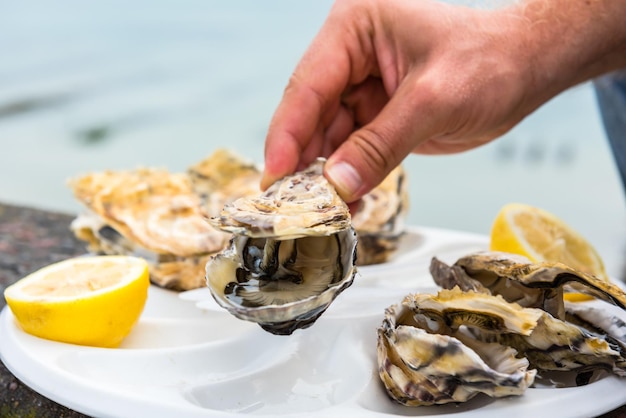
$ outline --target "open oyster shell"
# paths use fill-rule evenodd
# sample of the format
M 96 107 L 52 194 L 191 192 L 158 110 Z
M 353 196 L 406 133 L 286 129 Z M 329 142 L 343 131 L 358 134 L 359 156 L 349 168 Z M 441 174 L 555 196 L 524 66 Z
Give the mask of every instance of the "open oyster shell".
M 408 405 L 427 405 L 468 400 L 475 395 L 477 385 L 491 396 L 522 393 L 532 383 L 536 370 L 539 377 L 557 378 L 562 371 L 579 386 L 585 384 L 606 371 L 626 378 L 626 323 L 622 320 L 626 303 L 626 293 L 617 285 L 573 269 L 561 263 L 533 263 L 524 257 L 508 253 L 483 251 L 469 254 L 449 265 L 433 257 L 430 268 L 434 281 L 444 289 L 437 294 L 411 294 L 404 299 L 401 308 L 390 307 L 379 331 L 378 352 L 379 374 L 390 396 L 398 402 Z M 516 378 L 499 380 L 501 370 L 494 366 L 504 362 L 508 364 L 514 359 L 527 361 L 516 371 L 507 368 L 509 373 L 526 372 L 526 367 L 531 368 L 533 379 L 528 374 L 526 384 Z M 563 294 L 571 284 L 576 284 L 576 289 L 598 298 L 591 305 L 564 301 Z M 476 378 L 476 374 L 488 378 L 488 383 Z M 477 357 L 468 355 L 473 350 Z
M 466 401 L 481 393 L 494 397 L 521 395 L 533 382 L 537 371 L 528 369 L 528 359 L 518 358 L 516 350 L 496 343 L 462 340 L 454 336 L 430 332 L 415 321 L 415 303 L 408 297 L 401 306 L 395 305 L 386 310 L 382 326 L 378 330 L 377 357 L 380 377 L 390 397 L 399 403 L 409 406 L 420 406 Z
M 356 234 L 351 225 L 348 208 L 322 174 L 324 160 L 320 159 L 304 170 L 277 182 L 258 196 L 238 199 L 226 205 L 220 215 L 209 220 L 217 228 L 234 234 L 229 247 L 208 262 L 206 268 L 207 284 L 216 302 L 239 318 L 259 323 L 266 330 L 275 334 L 290 334 L 297 329 L 308 327 L 321 315 L 340 292 L 351 285 L 356 271 Z
M 556 318 L 541 309 L 533 308 L 525 308 L 516 303 L 507 302 L 503 297 L 484 293 L 464 292 L 457 287 L 450 290 L 441 290 L 438 295 L 420 294 L 409 296 L 404 303 L 415 315 L 415 321 L 426 330 L 453 336 L 465 341 L 469 338 L 485 342 L 494 342 L 514 348 L 521 355 L 528 359 L 531 367 L 542 370 L 559 371 L 587 371 L 595 369 L 605 369 L 619 376 L 626 376 L 626 352 L 623 346 L 608 336 L 594 334 L 579 326 Z M 463 327 L 467 328 L 472 332 L 463 334 Z
M 563 294 L 567 285 L 575 284 L 578 291 L 626 309 L 626 292 L 614 284 L 586 273 L 575 270 L 565 264 L 546 262 L 534 263 L 522 256 L 503 252 L 481 251 L 461 257 L 451 267 L 433 257 L 430 270 L 435 282 L 443 288 L 450 288 L 457 286 L 464 290 L 476 290 L 488 293 L 502 295 L 507 301 L 516 302 L 525 307 L 535 307 L 543 309 L 559 319 L 564 319 L 565 315 Z

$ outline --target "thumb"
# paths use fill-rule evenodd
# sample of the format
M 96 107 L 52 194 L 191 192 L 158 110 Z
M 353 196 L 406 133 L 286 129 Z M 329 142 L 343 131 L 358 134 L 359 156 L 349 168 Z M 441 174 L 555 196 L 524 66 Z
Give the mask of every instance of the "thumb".
M 329 159 L 325 166 L 325 175 L 335 188 L 341 197 L 348 203 L 356 201 L 366 194 L 383 181 L 386 176 L 409 154 L 410 149 L 405 153 L 393 148 L 392 140 L 382 136 L 370 127 L 366 127 L 354 132 Z
M 341 144 L 329 158 L 325 166 L 325 175 L 337 190 L 340 196 L 348 203 L 356 201 L 383 181 L 386 176 L 420 143 L 430 137 L 429 132 L 433 127 L 420 120 L 420 106 L 415 101 L 411 102 L 410 96 L 405 96 L 399 89 L 382 110 L 370 123 L 355 131 Z

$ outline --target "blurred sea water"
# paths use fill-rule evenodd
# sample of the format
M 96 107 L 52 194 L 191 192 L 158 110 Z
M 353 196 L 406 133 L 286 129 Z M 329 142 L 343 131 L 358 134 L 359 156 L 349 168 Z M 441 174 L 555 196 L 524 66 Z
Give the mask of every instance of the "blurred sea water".
M 76 213 L 81 210 L 66 186 L 67 178 L 90 171 L 155 166 L 181 172 L 219 147 L 227 147 L 262 164 L 264 136 L 273 111 L 297 61 L 321 25 L 332 3 L 328 0 L 206 1 L 83 2 L 72 0 L 49 2 L 27 0 L 0 4 L 0 157 L 0 201 Z M 529 203 L 551 211 L 585 235 L 601 253 L 612 276 L 623 278 L 626 249 L 626 217 L 624 192 L 599 117 L 592 85 L 583 83 L 552 100 L 502 138 L 476 150 L 452 156 L 409 156 L 405 163 L 410 177 L 411 207 L 408 223 L 488 234 L 493 218 L 503 204 L 515 201 Z

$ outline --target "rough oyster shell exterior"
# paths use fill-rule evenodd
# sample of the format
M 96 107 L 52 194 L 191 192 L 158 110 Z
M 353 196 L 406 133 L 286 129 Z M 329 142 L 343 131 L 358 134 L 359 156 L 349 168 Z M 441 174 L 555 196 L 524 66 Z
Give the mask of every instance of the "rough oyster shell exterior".
M 281 239 L 292 239 L 308 236 L 327 236 L 351 227 L 351 217 L 347 206 L 323 175 L 323 167 L 325 160 L 319 159 L 305 169 L 276 182 L 260 195 L 253 197 L 244 197 L 225 205 L 219 217 L 211 218 L 211 222 L 216 228 L 236 234 L 254 237 L 271 237 Z
M 89 210 L 75 219 L 71 226 L 77 237 L 87 242 L 91 252 L 110 254 L 132 254 L 142 256 L 150 262 L 151 281 L 159 286 L 181 290 L 199 288 L 204 280 L 204 267 L 207 256 L 223 249 L 228 242 L 230 235 L 212 228 L 207 222 L 201 210 L 198 196 L 193 192 L 188 177 L 183 174 L 171 173 L 166 170 L 142 168 L 136 170 L 104 171 L 80 176 L 70 180 L 69 184 L 78 200 Z
M 242 197 L 258 195 L 261 191 L 259 187 L 262 173 L 256 165 L 227 149 L 221 148 L 216 150 L 206 158 L 198 162 L 187 169 L 187 174 L 190 180 L 194 193 L 200 197 L 204 214 L 208 217 L 218 216 L 226 204 Z
M 356 231 L 359 239 L 357 248 L 358 256 L 357 265 L 368 265 L 382 263 L 388 261 L 397 250 L 404 232 L 405 222 L 409 207 L 408 181 L 406 172 L 401 164 L 393 170 L 378 186 L 362 197 L 359 207 L 352 217 L 352 224 Z

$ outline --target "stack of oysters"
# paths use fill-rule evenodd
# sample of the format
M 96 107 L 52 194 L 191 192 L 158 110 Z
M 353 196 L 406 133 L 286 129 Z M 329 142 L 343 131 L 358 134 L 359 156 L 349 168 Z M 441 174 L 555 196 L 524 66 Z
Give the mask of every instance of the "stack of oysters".
M 582 385 L 591 381 L 599 370 L 626 377 L 626 323 L 613 311 L 583 303 L 567 302 L 563 294 L 572 289 L 618 307 L 619 314 L 626 306 L 626 293 L 615 284 L 575 270 L 561 263 L 534 263 L 522 256 L 498 252 L 478 252 L 460 258 L 451 266 L 433 257 L 430 270 L 435 282 L 443 289 L 437 294 L 410 294 L 402 302 L 387 309 L 384 321 L 378 331 L 378 355 L 379 375 L 390 397 L 400 403 L 409 406 L 432 405 L 467 401 L 480 393 L 495 397 L 521 395 L 541 375 L 553 373 L 573 373 L 576 385 Z

